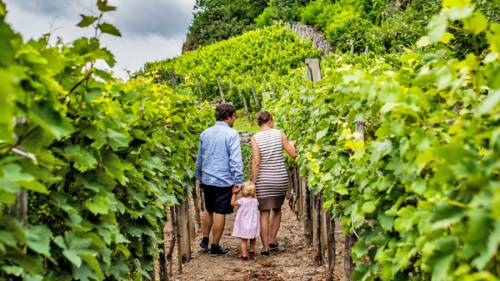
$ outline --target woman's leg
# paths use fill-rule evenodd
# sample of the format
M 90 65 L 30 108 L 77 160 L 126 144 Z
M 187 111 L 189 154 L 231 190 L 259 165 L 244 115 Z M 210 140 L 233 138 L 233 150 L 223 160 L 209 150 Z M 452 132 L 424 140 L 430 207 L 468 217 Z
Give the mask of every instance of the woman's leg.
M 241 239 L 242 244 L 241 245 L 241 255 L 243 256 L 247 256 L 247 239 Z
M 256 240 L 254 237 L 254 239 L 250 239 L 250 252 L 254 252 L 255 254 L 255 250 Z
M 269 243 L 276 243 L 277 241 L 277 235 L 280 227 L 281 219 L 281 208 L 277 208 L 279 209 L 273 209 L 270 224 Z
M 262 250 L 266 252 L 269 251 L 269 221 L 270 211 L 268 210 L 262 210 L 264 211 L 260 211 L 260 228 L 262 244 L 263 248 Z

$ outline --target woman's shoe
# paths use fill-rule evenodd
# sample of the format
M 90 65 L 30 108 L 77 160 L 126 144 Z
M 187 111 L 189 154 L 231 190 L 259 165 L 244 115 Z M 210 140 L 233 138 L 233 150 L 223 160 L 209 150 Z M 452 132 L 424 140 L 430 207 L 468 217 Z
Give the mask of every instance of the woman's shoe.
M 270 250 L 277 250 L 279 245 L 278 242 L 273 242 L 275 243 L 269 243 L 269 246 Z
M 255 251 L 250 251 L 248 252 L 249 258 L 254 258 L 256 255 Z
M 268 251 L 262 251 L 261 254 L 261 256 L 266 257 L 270 256 L 270 252 Z
M 249 257 L 247 256 L 241 255 L 240 258 L 242 261 L 248 261 L 249 259 Z

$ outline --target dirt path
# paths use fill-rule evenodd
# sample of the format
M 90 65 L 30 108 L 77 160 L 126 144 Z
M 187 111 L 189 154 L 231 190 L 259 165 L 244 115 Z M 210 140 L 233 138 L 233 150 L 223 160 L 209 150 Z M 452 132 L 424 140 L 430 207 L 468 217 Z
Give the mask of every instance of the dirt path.
M 226 257 L 209 257 L 207 254 L 198 252 L 198 245 L 201 239 L 201 233 L 198 232 L 195 240 L 192 246 L 193 252 L 191 261 L 184 264 L 182 274 L 175 273 L 171 280 L 187 280 L 191 281 L 200 280 L 268 280 L 272 281 L 291 280 L 326 280 L 327 270 L 327 266 L 325 265 L 319 267 L 314 264 L 312 247 L 306 241 L 303 234 L 303 229 L 293 213 L 286 204 L 284 204 L 283 213 L 283 219 L 278 239 L 280 245 L 278 251 L 272 253 L 271 257 L 258 257 L 253 260 L 247 261 L 243 261 L 239 260 L 239 246 L 240 240 L 230 236 L 235 214 L 226 217 L 226 226 L 221 243 L 223 247 L 230 249 L 230 254 Z M 257 244 L 257 253 L 260 253 L 260 240 Z

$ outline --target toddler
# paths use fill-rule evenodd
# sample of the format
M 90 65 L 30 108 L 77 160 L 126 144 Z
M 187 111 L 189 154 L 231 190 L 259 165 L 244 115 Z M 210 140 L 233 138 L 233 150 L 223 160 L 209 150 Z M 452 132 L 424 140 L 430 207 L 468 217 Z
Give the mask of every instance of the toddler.
M 234 188 L 231 200 L 231 205 L 238 207 L 233 229 L 232 235 L 241 239 L 241 254 L 240 258 L 243 260 L 248 260 L 250 255 L 251 258 L 255 256 L 255 249 L 256 239 L 260 234 L 260 222 L 258 206 L 259 204 L 255 196 L 255 186 L 253 183 L 247 181 L 243 185 L 241 192 L 242 196 L 238 201 L 236 198 L 237 193 L 241 191 L 238 188 Z M 247 240 L 250 239 L 250 249 L 247 256 Z

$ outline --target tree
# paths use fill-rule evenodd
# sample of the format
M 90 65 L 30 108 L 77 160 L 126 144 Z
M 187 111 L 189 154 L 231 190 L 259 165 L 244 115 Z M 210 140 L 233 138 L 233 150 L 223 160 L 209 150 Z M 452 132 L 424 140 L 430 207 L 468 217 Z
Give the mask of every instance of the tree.
M 216 0 L 197 0 L 194 9 L 194 20 L 189 28 L 186 41 L 183 47 L 183 51 L 193 50 L 201 46 L 206 45 L 232 37 L 241 34 L 245 31 L 255 29 L 254 20 L 267 6 L 267 0 L 236 0 L 232 1 Z

